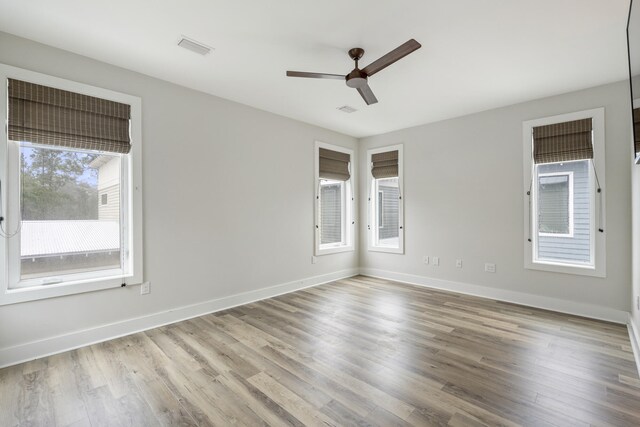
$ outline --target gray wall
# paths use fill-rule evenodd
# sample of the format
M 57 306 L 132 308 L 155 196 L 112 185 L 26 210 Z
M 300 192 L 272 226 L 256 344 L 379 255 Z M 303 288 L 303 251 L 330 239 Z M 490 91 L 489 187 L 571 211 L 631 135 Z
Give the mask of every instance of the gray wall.
M 142 98 L 144 241 L 145 279 L 151 282 L 151 294 L 141 296 L 137 287 L 94 292 L 0 307 L 0 348 L 58 335 L 287 282 L 356 267 L 358 260 L 355 252 L 327 255 L 312 264 L 314 225 L 314 141 L 318 140 L 355 149 L 357 142 L 354 138 L 231 102 L 0 32 L 0 62 L 137 96 Z
M 537 295 L 629 311 L 631 272 L 631 234 L 629 164 L 630 137 L 628 83 L 621 82 L 538 100 L 362 139 L 360 146 L 360 164 L 366 164 L 366 149 L 404 143 L 404 203 L 405 255 L 366 251 L 366 230 L 361 227 L 360 263 L 363 267 Z M 589 109 L 605 107 L 606 155 L 606 198 L 607 278 L 599 278 L 528 270 L 524 268 L 523 163 L 522 121 Z M 440 266 L 424 265 L 423 255 L 440 256 Z M 497 272 L 493 274 L 484 272 L 484 262 L 496 263 Z M 365 168 L 361 168 L 361 193 L 366 191 Z M 455 268 L 455 259 L 463 259 L 463 269 Z M 360 201 L 361 213 L 366 209 L 366 201 Z

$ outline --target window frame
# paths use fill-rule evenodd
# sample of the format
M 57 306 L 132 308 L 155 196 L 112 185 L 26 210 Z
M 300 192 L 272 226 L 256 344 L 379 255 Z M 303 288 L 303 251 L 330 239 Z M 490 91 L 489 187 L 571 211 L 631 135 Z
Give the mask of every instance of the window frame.
M 403 175 L 403 143 L 394 145 L 375 148 L 367 150 L 367 163 L 368 167 L 367 176 L 367 186 L 368 204 L 367 208 L 368 222 L 367 230 L 368 238 L 367 250 L 373 252 L 379 252 L 399 254 L 404 254 L 404 200 Z M 398 248 L 378 245 L 375 243 L 378 241 L 376 233 L 379 233 L 377 213 L 377 198 L 375 192 L 379 189 L 376 180 L 371 174 L 372 154 L 398 150 L 398 187 L 399 191 L 398 222 L 399 231 L 398 238 Z
M 377 201 L 378 205 L 377 208 L 378 214 L 377 223 L 376 227 L 379 229 L 383 229 L 384 227 L 384 191 L 379 189 L 379 185 L 377 191 L 378 197 Z
M 130 285 L 141 284 L 143 279 L 142 226 L 142 185 L 141 156 L 142 152 L 141 119 L 141 99 L 137 97 L 3 64 L 0 64 L 0 91 L 0 98 L 7 100 L 7 79 L 11 78 L 127 104 L 131 106 L 130 134 L 131 138 L 131 152 L 127 155 L 122 155 L 121 174 L 122 212 L 127 212 L 127 218 L 121 221 L 121 236 L 125 250 L 123 270 L 100 270 L 106 274 L 89 274 L 65 275 L 70 279 L 60 283 L 46 284 L 46 280 L 40 279 L 41 284 L 27 287 L 12 287 L 16 272 L 15 267 L 10 264 L 10 256 L 18 245 L 8 239 L 0 237 L 0 305 L 10 304 L 119 287 L 124 283 Z M 12 168 L 19 167 L 10 163 L 14 151 L 19 150 L 19 144 L 8 140 L 7 126 L 0 134 L 0 178 L 3 183 L 9 183 Z M 10 199 L 18 196 L 19 188 L 12 180 L 12 187 L 2 193 L 6 219 L 5 225 L 10 232 L 16 229 L 17 224 L 12 222 L 19 217 L 19 206 Z M 0 114 L 6 120 L 8 116 L 8 102 L 0 102 Z M 12 258 L 14 263 L 16 258 L 14 253 Z M 12 238 L 19 239 L 19 234 Z
M 314 255 L 319 256 L 354 251 L 355 247 L 354 243 L 355 239 L 355 182 L 356 172 L 354 150 L 344 147 L 326 143 L 316 140 L 314 152 Z M 350 158 L 350 179 L 343 182 L 342 198 L 344 203 L 341 204 L 342 210 L 341 215 L 343 226 L 341 231 L 343 236 L 342 242 L 322 245 L 321 241 L 320 218 L 321 209 L 320 204 L 320 192 L 321 184 L 319 176 L 319 154 L 320 148 L 326 149 L 349 154 Z
M 564 176 L 568 177 L 567 183 L 568 187 L 568 205 L 569 233 L 548 233 L 539 231 L 539 220 L 534 222 L 535 227 L 533 232 L 539 236 L 548 237 L 559 237 L 574 238 L 574 204 L 573 171 L 564 171 L 562 172 L 552 172 L 537 174 L 537 186 L 535 187 L 535 192 L 539 187 L 539 178 L 549 177 Z M 533 212 L 538 213 L 538 201 L 537 197 L 534 197 Z M 531 191 L 534 191 L 533 187 Z
M 524 265 L 525 269 L 598 277 L 606 277 L 606 183 L 605 160 L 605 109 L 601 107 L 593 109 L 524 121 L 523 126 L 523 175 L 524 251 Z M 592 188 L 590 192 L 591 219 L 590 232 L 590 251 L 592 263 L 588 264 L 558 262 L 537 258 L 537 222 L 533 213 L 537 211 L 535 192 L 535 166 L 532 155 L 533 147 L 533 127 L 583 119 L 592 118 L 593 150 L 594 154 L 593 163 L 597 170 L 601 191 L 599 202 L 596 198 L 596 192 L 597 184 L 593 178 L 593 171 L 590 170 L 590 181 Z M 603 224 L 604 233 L 598 231 L 597 224 Z M 591 170 L 593 165 L 588 165 Z M 531 196 L 526 195 L 531 191 Z

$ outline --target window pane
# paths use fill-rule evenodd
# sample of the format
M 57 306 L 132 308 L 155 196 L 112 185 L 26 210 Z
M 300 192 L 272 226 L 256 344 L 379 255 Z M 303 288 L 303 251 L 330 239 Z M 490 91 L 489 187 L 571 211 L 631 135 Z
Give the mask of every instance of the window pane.
M 20 148 L 22 221 L 20 246 L 21 264 L 21 279 L 52 276 L 115 268 L 121 268 L 120 247 L 120 155 L 116 155 L 41 147 L 22 143 Z
M 569 206 L 570 202 L 569 197 L 569 175 L 564 174 L 560 175 L 539 176 L 538 205 L 539 231 L 543 233 L 570 234 L 570 229 Z
M 589 160 L 578 161 L 561 163 L 541 164 L 535 167 L 537 186 L 537 215 L 538 221 L 537 252 L 536 256 L 538 260 L 546 260 L 555 262 L 579 264 L 592 264 L 591 243 L 592 225 L 591 227 L 592 209 L 591 198 L 594 191 L 591 176 Z
M 320 203 L 320 245 L 340 243 L 343 241 L 343 219 L 342 221 L 343 214 L 342 210 L 343 200 L 343 182 L 339 181 L 321 180 Z
M 393 178 L 375 179 L 377 190 L 379 196 L 376 202 L 378 205 L 375 210 L 377 217 L 375 222 L 379 225 L 376 229 L 376 246 L 399 247 L 399 196 L 398 177 Z

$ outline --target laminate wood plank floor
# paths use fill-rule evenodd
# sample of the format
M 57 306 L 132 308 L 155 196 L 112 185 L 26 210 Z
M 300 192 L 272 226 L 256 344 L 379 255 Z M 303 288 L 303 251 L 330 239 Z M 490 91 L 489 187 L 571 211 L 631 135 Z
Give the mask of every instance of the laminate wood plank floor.
M 484 299 L 359 276 L 223 311 L 0 370 L 0 426 L 152 426 L 161 425 L 377 426 L 442 425 L 459 426 L 640 426 L 640 381 L 625 326 Z

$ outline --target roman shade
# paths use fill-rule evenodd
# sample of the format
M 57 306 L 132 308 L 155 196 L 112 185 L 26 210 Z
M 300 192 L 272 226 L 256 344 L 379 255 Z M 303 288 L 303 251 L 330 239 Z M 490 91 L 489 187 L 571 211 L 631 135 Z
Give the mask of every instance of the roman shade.
M 9 78 L 9 120 L 8 129 L 9 139 L 16 141 L 24 141 L 41 144 L 81 149 L 120 153 L 128 153 L 131 147 L 129 130 L 130 114 L 130 106 L 125 104 Z
M 319 148 L 319 179 L 326 179 L 342 181 L 346 181 L 350 179 L 350 170 L 349 166 L 350 162 L 350 155 L 346 153 L 331 150 L 323 148 Z
M 398 158 L 398 150 L 372 154 L 371 159 L 372 163 L 372 167 L 371 171 L 372 175 L 375 179 L 398 177 L 399 173 Z
M 568 161 L 588 159 L 593 159 L 592 128 L 592 118 L 535 127 L 533 129 L 533 157 L 536 164 L 561 162 Z
M 640 153 L 640 108 L 635 108 L 633 111 L 633 115 L 634 137 L 634 144 L 635 154 Z

